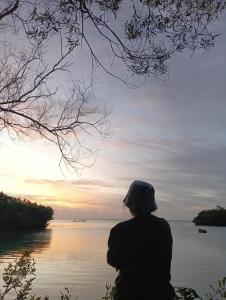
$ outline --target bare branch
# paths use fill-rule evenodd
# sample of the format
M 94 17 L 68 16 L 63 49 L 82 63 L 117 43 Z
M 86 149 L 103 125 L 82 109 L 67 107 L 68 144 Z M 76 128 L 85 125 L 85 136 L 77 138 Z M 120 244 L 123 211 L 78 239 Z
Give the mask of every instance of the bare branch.
M 20 0 L 16 0 L 13 4 L 10 3 L 8 7 L 4 8 L 1 12 L 0 10 L 0 21 L 4 19 L 2 18 L 4 18 L 11 15 L 18 9 Z
M 20 139 L 26 137 L 34 138 L 40 137 L 57 146 L 60 153 L 60 164 L 77 169 L 87 164 L 80 158 L 89 158 L 95 151 L 87 140 L 98 134 L 100 137 L 109 135 L 106 125 L 108 117 L 107 109 L 101 109 L 92 92 L 92 81 L 98 67 L 111 76 L 131 87 L 137 86 L 136 79 L 151 76 L 166 78 L 170 60 L 173 56 L 187 50 L 194 52 L 201 49 L 208 49 L 214 46 L 217 35 L 211 31 L 210 26 L 220 15 L 226 7 L 226 0 L 157 0 L 142 0 L 136 1 L 114 0 L 4 0 L 0 4 L 0 27 L 2 34 L 0 56 L 0 131 L 5 131 L 10 135 Z M 71 55 L 79 47 L 87 49 L 91 60 L 91 83 L 87 87 L 74 80 L 69 88 L 63 90 L 61 85 L 53 83 L 56 73 L 64 74 L 70 70 L 72 60 Z M 59 58 L 52 63 L 47 50 L 49 43 L 54 43 Z M 123 63 L 127 72 L 115 73 L 111 68 L 114 62 Z M 109 51 L 107 62 L 96 46 L 100 43 Z M 19 41 L 15 47 L 5 41 L 4 36 L 6 40 Z M 121 74 L 130 74 L 135 83 L 131 79 L 124 78 Z

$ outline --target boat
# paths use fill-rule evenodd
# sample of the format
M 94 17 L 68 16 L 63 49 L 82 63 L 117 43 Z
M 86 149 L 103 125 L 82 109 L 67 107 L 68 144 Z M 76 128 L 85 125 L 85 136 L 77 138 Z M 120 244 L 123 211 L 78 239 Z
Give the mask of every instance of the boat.
M 77 218 L 72 221 L 74 222 L 86 222 L 86 219 L 82 218 Z
M 201 233 L 207 233 L 207 230 L 205 229 L 198 229 L 198 232 Z

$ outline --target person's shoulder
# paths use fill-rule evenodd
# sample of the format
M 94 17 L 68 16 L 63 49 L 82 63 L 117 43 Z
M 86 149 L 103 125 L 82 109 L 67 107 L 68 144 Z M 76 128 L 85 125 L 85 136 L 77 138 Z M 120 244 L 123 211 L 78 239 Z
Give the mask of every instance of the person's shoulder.
M 133 222 L 133 219 L 128 219 L 130 220 L 127 220 L 120 222 L 113 227 L 112 227 L 111 231 L 117 232 L 126 229 L 124 228 L 128 228 Z
M 151 215 L 152 218 L 154 222 L 155 222 L 164 227 L 170 228 L 169 222 L 165 219 L 163 218 L 158 217 L 154 215 Z

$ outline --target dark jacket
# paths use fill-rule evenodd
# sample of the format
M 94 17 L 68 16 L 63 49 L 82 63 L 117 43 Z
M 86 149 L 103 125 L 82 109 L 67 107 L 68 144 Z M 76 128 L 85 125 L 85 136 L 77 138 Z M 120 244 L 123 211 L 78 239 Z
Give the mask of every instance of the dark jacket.
M 170 228 L 167 220 L 151 215 L 139 216 L 118 224 L 114 227 L 111 230 L 108 242 L 107 262 L 119 272 L 116 282 L 117 293 L 115 297 L 116 300 L 169 300 L 174 299 L 174 290 L 170 283 L 171 276 L 170 273 L 172 253 L 172 237 Z

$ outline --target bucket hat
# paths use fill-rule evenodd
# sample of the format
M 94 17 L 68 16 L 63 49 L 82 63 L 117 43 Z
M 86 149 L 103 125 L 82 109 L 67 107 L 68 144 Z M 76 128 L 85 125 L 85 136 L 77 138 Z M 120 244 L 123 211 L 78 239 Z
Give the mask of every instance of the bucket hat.
M 144 213 L 151 213 L 149 212 L 154 211 L 158 208 L 157 207 L 155 200 L 155 192 L 154 188 L 150 183 L 142 181 L 136 180 L 135 179 L 130 186 L 126 196 L 123 201 L 126 206 L 130 208 L 138 211 Z

